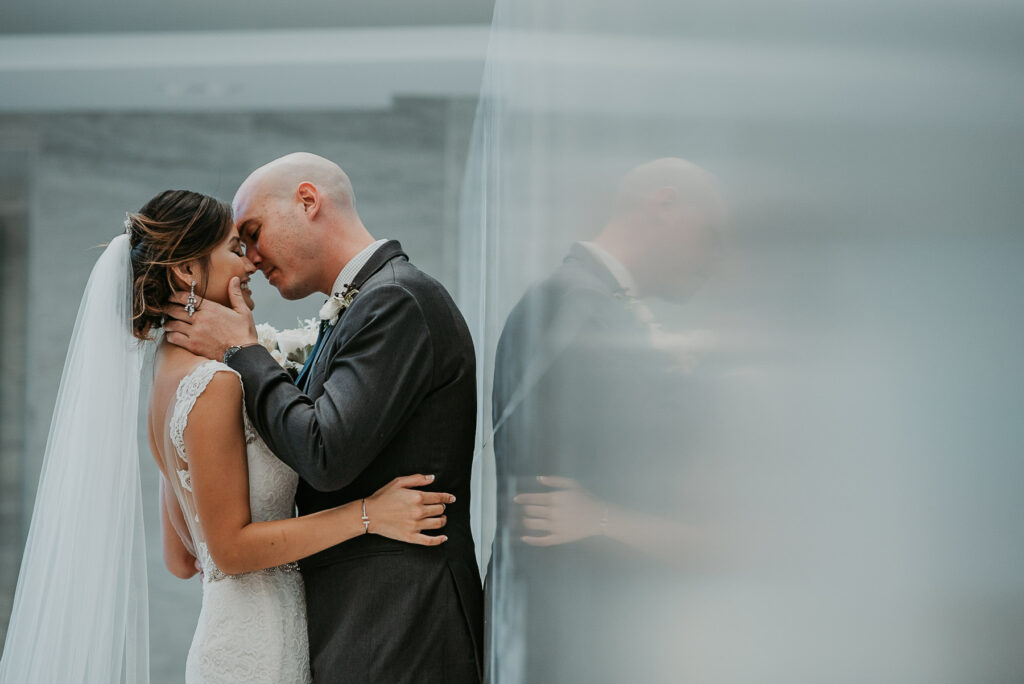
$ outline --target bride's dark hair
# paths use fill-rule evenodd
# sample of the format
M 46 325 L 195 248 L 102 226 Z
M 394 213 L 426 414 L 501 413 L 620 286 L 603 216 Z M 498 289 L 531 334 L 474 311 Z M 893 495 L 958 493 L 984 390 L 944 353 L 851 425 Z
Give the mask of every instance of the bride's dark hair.
M 207 286 L 206 276 L 210 253 L 228 236 L 232 222 L 231 207 L 225 203 L 210 196 L 186 190 L 168 190 L 157 195 L 147 202 L 137 213 L 129 214 L 126 224 L 130 237 L 133 280 L 133 335 L 139 339 L 148 340 L 151 332 L 161 326 L 164 318 L 162 310 L 177 287 L 171 267 L 195 260 L 204 267 L 197 283 L 197 295 L 204 296 Z

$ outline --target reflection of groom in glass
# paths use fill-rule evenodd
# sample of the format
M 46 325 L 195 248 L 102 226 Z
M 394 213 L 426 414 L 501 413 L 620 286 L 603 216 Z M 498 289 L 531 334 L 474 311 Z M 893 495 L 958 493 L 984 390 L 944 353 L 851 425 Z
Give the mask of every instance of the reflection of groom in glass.
M 611 218 L 593 242 L 576 243 L 555 273 L 527 291 L 508 318 L 497 349 L 493 397 L 494 445 L 497 465 L 499 516 L 491 587 L 494 593 L 492 624 L 525 635 L 520 663 L 498 663 L 496 670 L 521 673 L 519 681 L 644 681 L 645 665 L 654 677 L 659 667 L 643 661 L 643 641 L 650 624 L 623 624 L 624 619 L 650 617 L 624 596 L 694 552 L 698 539 L 675 512 L 680 468 L 688 446 L 686 429 L 695 419 L 693 391 L 680 368 L 692 368 L 692 351 L 661 331 L 644 299 L 649 296 L 682 302 L 701 286 L 718 257 L 725 211 L 711 175 L 680 159 L 660 159 L 632 169 L 620 184 Z M 498 649 L 506 635 L 491 633 L 492 645 Z

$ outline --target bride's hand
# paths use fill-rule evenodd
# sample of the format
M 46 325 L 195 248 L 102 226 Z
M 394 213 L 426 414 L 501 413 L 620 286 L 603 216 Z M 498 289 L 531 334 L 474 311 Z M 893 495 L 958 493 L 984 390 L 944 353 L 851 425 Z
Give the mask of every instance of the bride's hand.
M 523 493 L 514 497 L 514 503 L 521 505 L 523 526 L 528 530 L 543 534 L 526 535 L 520 539 L 530 546 L 554 546 L 605 534 L 605 527 L 608 521 L 609 506 L 587 490 L 577 481 L 570 478 L 553 476 L 538 476 L 537 482 L 554 490 L 543 493 Z
M 368 532 L 404 542 L 430 546 L 435 546 L 447 541 L 447 535 L 433 536 L 423 534 L 422 530 L 434 530 L 443 528 L 448 520 L 444 514 L 446 505 L 454 502 L 456 497 L 447 493 L 421 491 L 413 488 L 426 486 L 433 482 L 434 475 L 410 475 L 393 480 L 366 499 L 366 514 L 370 521 Z

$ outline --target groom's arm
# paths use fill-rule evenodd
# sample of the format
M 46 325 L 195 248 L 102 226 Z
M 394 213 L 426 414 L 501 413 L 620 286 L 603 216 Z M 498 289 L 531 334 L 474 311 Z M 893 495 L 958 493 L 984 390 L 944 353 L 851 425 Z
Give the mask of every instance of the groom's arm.
M 360 295 L 344 315 L 345 330 L 342 344 L 319 363 L 329 363 L 323 394 L 315 402 L 302 392 L 261 345 L 246 347 L 231 356 L 228 364 L 242 375 L 248 414 L 271 450 L 317 490 L 334 491 L 351 483 L 372 461 L 406 419 L 409 410 L 421 400 L 431 385 L 434 354 L 426 320 L 416 298 L 400 285 L 384 285 Z

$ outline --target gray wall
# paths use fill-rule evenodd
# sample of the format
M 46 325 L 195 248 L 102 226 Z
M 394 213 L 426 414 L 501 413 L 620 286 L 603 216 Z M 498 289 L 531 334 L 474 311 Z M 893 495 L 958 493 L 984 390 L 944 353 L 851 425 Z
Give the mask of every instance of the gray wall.
M 0 614 L 7 615 L 12 607 L 12 592 L 21 555 L 20 534 L 24 513 L 21 508 L 23 460 L 17 456 L 24 452 L 25 389 L 26 371 L 25 363 L 26 345 L 25 327 L 26 317 L 26 258 L 28 227 L 28 211 L 26 174 L 27 156 L 24 150 L 0 149 L 0 338 L 4 351 L 0 356 L 0 429 L 0 513 L 0 586 Z
M 400 239 L 413 262 L 457 293 L 456 205 L 474 103 L 436 99 L 406 99 L 383 111 L 302 113 L 17 115 L 0 117 L 0 225 L 3 229 L 0 243 L 3 394 L 0 435 L 0 625 L 5 628 L 55 396 L 81 293 L 101 244 L 120 232 L 125 210 L 136 210 L 151 196 L 167 188 L 188 188 L 230 200 L 236 188 L 252 169 L 282 154 L 302 149 L 336 160 L 352 177 L 361 216 L 374 236 Z M 153 683 L 181 681 L 202 592 L 198 580 L 183 582 L 172 578 L 162 565 L 156 499 L 158 474 L 146 447 L 142 444 L 143 484 L 147 504 Z M 285 302 L 260 276 L 254 282 L 257 321 L 268 321 L 279 327 L 293 327 L 297 318 L 314 316 L 321 302 L 317 296 L 298 302 Z

